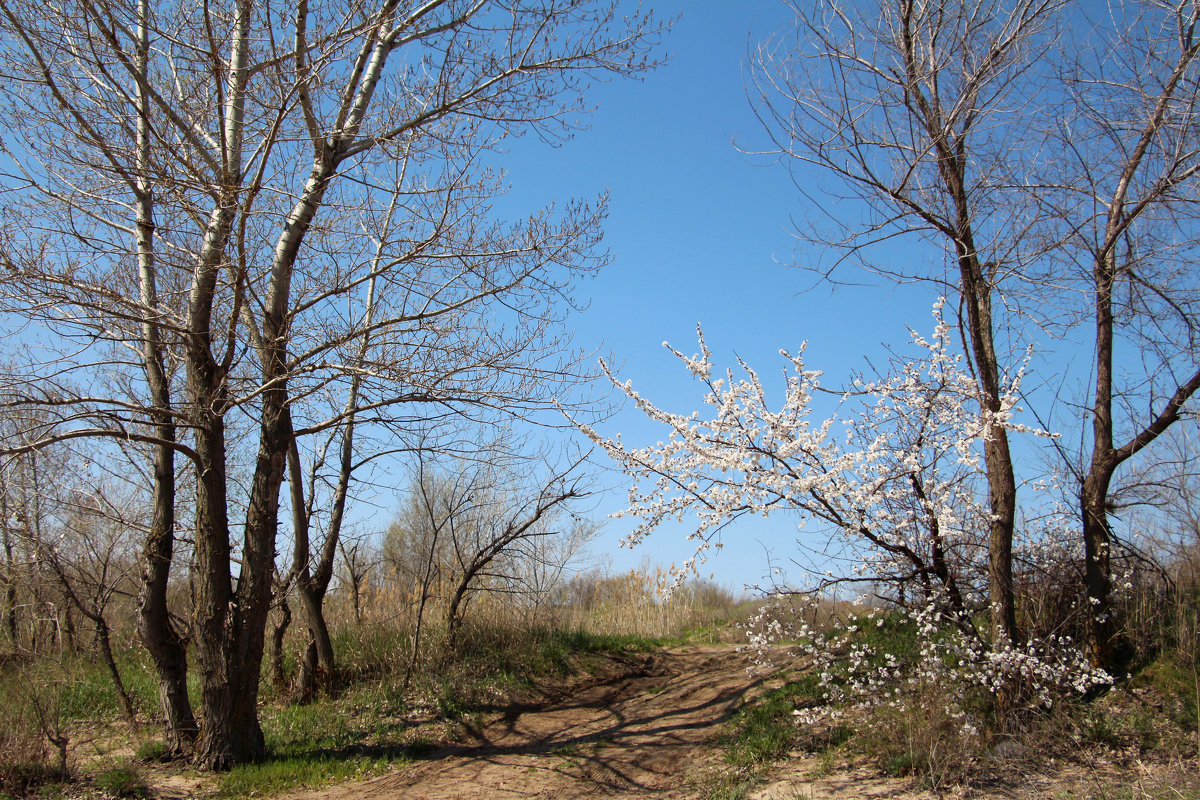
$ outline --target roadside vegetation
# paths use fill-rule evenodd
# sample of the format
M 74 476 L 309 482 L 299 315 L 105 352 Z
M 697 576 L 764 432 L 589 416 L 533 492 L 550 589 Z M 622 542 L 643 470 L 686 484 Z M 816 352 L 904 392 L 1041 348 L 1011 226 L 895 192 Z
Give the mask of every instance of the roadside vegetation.
M 948 674 L 925 663 L 929 654 L 912 619 L 894 607 L 879 604 L 781 599 L 767 616 L 776 619 L 806 614 L 813 630 L 838 645 L 825 677 L 809 657 L 800 657 L 790 671 L 739 712 L 725 727 L 726 765 L 703 784 L 703 795 L 710 800 L 736 800 L 747 797 L 773 770 L 795 760 L 803 764 L 799 777 L 815 784 L 827 777 L 865 769 L 865 774 L 895 778 L 915 794 L 940 796 L 968 790 L 985 797 L 990 786 L 1068 800 L 1193 800 L 1200 797 L 1200 664 L 1196 659 L 1200 624 L 1200 583 L 1195 552 L 1167 560 L 1122 594 L 1122 640 L 1132 645 L 1126 674 L 1088 693 L 1056 692 L 1045 701 L 1018 704 L 983 685 L 963 686 L 962 682 L 913 679 L 913 675 Z M 875 676 L 871 698 L 842 691 L 866 674 Z M 804 641 L 777 641 L 790 657 L 806 652 Z M 1046 582 L 1043 590 L 1061 590 L 1056 580 Z M 870 654 L 864 661 L 856 661 L 852 654 Z
M 0 675 L 0 797 L 148 797 L 165 778 L 186 781 L 194 793 L 219 797 L 260 796 L 379 774 L 425 756 L 438 746 L 458 741 L 512 702 L 629 653 L 668 643 L 734 634 L 727 624 L 737 610 L 736 598 L 709 581 L 698 579 L 668 600 L 663 592 L 671 578 L 668 570 L 643 568 L 617 575 L 598 570 L 571 573 L 543 597 L 483 591 L 473 604 L 451 649 L 444 617 L 447 585 L 429 585 L 422 638 L 414 651 L 418 604 L 398 589 L 396 575 L 380 560 L 360 584 L 357 613 L 346 581 L 330 597 L 329 620 L 339 668 L 329 691 L 311 696 L 296 683 L 308 642 L 295 625 L 284 630 L 277 667 L 264 667 L 262 717 L 268 756 L 218 774 L 201 772 L 169 758 L 163 738 L 153 666 L 130 625 L 113 624 L 117 666 L 136 713 L 133 725 L 125 720 L 112 677 L 94 655 L 94 638 L 78 627 L 73 639 L 66 638 L 67 614 L 18 631 L 19 640 L 0 643 L 5 655 Z

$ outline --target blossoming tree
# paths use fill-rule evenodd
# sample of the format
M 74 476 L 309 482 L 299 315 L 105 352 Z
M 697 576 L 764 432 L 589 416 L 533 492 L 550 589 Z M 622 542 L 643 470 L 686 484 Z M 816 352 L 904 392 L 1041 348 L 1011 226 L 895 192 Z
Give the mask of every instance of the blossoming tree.
M 781 352 L 787 363 L 782 401 L 774 406 L 759 374 L 743 361 L 719 374 L 701 332 L 697 356 L 670 350 L 703 386 L 706 413 L 679 414 L 661 409 L 609 372 L 610 379 L 651 419 L 669 429 L 665 440 L 637 449 L 585 425 L 584 430 L 632 479 L 627 508 L 618 514 L 639 520 L 627 540 L 638 543 L 664 522 L 694 516 L 696 552 L 682 568 L 688 570 L 732 523 L 746 516 L 787 513 L 826 529 L 852 557 L 850 570 L 840 575 L 830 571 L 803 590 L 816 595 L 834 583 L 852 582 L 893 587 L 890 597 L 917 626 L 926 651 L 911 680 L 927 680 L 930 658 L 960 668 L 966 683 L 1038 703 L 1050 702 L 1052 687 L 1084 688 L 1107 677 L 1089 667 L 1069 639 L 1056 635 L 1015 645 L 1005 637 L 989 639 L 990 626 L 977 630 L 975 620 L 990 612 L 986 469 L 981 453 L 989 432 L 999 426 L 1012 433 L 1050 435 L 1015 421 L 1023 367 L 1007 377 L 998 411 L 981 404 L 977 384 L 953 352 L 952 329 L 942 318 L 940 301 L 935 307 L 936 327 L 931 338 L 911 334 L 919 357 L 893 360 L 890 373 L 872 380 L 856 379 L 849 391 L 838 391 L 841 401 L 835 414 L 821 419 L 814 407 L 822 373 L 808 368 L 802 353 Z M 846 645 L 802 626 L 787 629 L 776 621 L 756 634 L 760 645 L 782 637 L 801 639 L 816 660 L 846 659 Z M 880 668 L 870 653 L 851 649 L 849 667 L 863 667 L 859 679 L 826 686 L 829 700 L 878 698 L 876 674 Z M 902 672 L 897 664 L 888 673 L 899 678 Z

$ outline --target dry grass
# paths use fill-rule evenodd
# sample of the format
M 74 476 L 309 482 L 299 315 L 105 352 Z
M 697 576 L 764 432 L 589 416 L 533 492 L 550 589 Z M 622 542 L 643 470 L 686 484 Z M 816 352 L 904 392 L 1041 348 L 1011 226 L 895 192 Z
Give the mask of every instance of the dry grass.
M 738 605 L 729 593 L 707 581 L 695 580 L 669 595 L 669 570 L 645 568 L 618 575 L 591 573 L 543 593 L 502 591 L 500 586 L 473 594 L 455 648 L 447 645 L 446 617 L 450 580 L 428 585 L 419 642 L 415 641 L 422 592 L 397 580 L 377 580 L 362 587 L 360 613 L 355 614 L 348 591 L 334 590 L 326 602 L 339 668 L 336 696 L 298 704 L 289 686 L 307 639 L 301 622 L 294 618 L 284 637 L 285 684 L 271 687 L 265 664 L 262 720 L 272 757 L 267 764 L 246 767 L 225 778 L 232 791 L 272 792 L 291 781 L 320 783 L 383 769 L 434 741 L 453 739 L 477 714 L 545 677 L 561 676 L 598 651 L 645 647 L 727 621 Z M 111 732 L 122 725 L 111 684 L 85 654 L 58 652 L 31 659 L 8 659 L 0 667 L 0 796 L 21 795 L 37 785 L 61 780 L 58 750 L 49 742 L 28 696 L 14 693 L 13 686 L 43 685 L 39 701 L 54 701 L 51 710 L 70 732 L 72 780 L 90 781 L 136 765 L 107 757 L 102 762 L 76 749 L 94 738 L 87 729 L 100 726 Z M 115 625 L 114 639 L 124 645 L 118 658 L 144 721 L 154 715 L 157 707 L 152 667 L 136 643 L 134 631 Z M 327 753 L 356 750 L 367 752 L 330 762 Z M 407 682 L 404 675 L 415 651 L 416 662 Z

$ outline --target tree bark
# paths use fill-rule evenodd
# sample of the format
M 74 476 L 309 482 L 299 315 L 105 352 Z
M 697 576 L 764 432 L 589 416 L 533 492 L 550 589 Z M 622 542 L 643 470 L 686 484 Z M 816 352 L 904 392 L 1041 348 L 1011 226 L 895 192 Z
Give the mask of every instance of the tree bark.
M 196 423 L 196 450 L 203 467 L 197 477 L 197 488 L 194 569 L 196 589 L 196 650 L 199 669 L 203 722 L 194 759 L 200 767 L 215 770 L 228 769 L 234 762 L 231 673 L 226 631 L 232 596 L 226 493 L 224 424 L 220 416 L 202 410 Z M 204 398 L 211 393 L 202 390 L 197 396 Z M 203 410 L 209 405 L 202 401 L 196 404 Z
M 7 524 L 9 514 L 6 485 L 0 482 L 0 531 L 5 559 L 3 573 L 4 596 L 3 625 L 8 632 L 13 653 L 18 652 L 19 646 L 18 635 L 16 569 L 12 537 Z
M 279 601 L 280 619 L 272 628 L 271 645 L 269 653 L 270 673 L 273 686 L 277 689 L 283 689 L 287 684 L 284 664 L 283 643 L 287 630 L 293 617 L 285 595 Z
M 332 691 L 336 665 L 331 639 L 323 613 L 323 601 L 328 581 L 320 582 L 321 564 L 315 577 L 310 569 L 310 526 L 312 497 L 306 498 L 304 492 L 304 475 L 294 434 L 290 434 L 287 457 L 290 479 L 293 527 L 293 572 L 301 607 L 301 613 L 309 633 L 296 681 L 295 693 L 306 702 L 320 692 Z M 322 562 L 336 545 L 337 532 L 331 524 L 322 553 Z M 314 486 L 316 465 L 314 466 Z
M 137 97 L 138 118 L 136 136 L 137 184 L 135 189 L 137 250 L 140 299 L 148 314 L 142 323 L 142 362 L 151 399 L 151 415 L 158 444 L 153 449 L 152 518 L 143 549 L 143 566 L 138 599 L 138 633 L 153 662 L 159 679 L 160 710 L 165 724 L 167 754 L 175 759 L 186 755 L 199 731 L 188 694 L 186 643 L 171 622 L 167 597 L 173 556 L 176 492 L 174 449 L 176 429 L 172 416 L 170 383 L 166 370 L 156 277 L 154 203 L 150 173 L 151 142 L 148 95 L 144 83 L 139 85 Z M 139 0 L 137 66 L 142 77 L 148 76 L 150 10 L 148 0 Z
M 922 40 L 916 19 L 917 7 L 911 0 L 902 0 L 901 9 L 903 25 L 899 44 L 904 55 L 908 111 L 920 125 L 936 158 L 938 174 L 950 205 L 949 217 L 940 220 L 927 211 L 917 212 L 952 241 L 957 261 L 961 302 L 966 311 L 965 335 L 969 343 L 968 354 L 978 383 L 981 412 L 989 418 L 984 444 L 984 457 L 991 515 L 989 526 L 989 598 L 993 647 L 1001 651 L 1018 640 L 1013 576 L 1012 553 L 1016 513 L 1016 482 L 1007 432 L 993 417 L 1002 407 L 1001 373 L 995 349 L 992 307 L 993 282 L 975 242 L 974 213 L 968 188 L 967 139 L 970 129 L 970 117 L 960 122 L 961 130 L 951 123 L 955 116 L 942 107 L 935 76 L 927 79 L 921 48 L 930 45 Z M 934 83 L 927 94 L 926 80 Z
M 136 713 L 131 699 L 125 686 L 111 648 L 111 640 L 109 627 L 103 615 L 97 615 L 95 620 L 97 639 L 102 659 L 110 674 L 126 721 L 132 725 L 136 722 Z

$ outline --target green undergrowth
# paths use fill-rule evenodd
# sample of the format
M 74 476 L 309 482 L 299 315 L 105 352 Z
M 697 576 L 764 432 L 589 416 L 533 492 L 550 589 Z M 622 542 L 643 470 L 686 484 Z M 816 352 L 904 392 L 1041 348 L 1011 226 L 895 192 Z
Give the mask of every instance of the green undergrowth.
M 404 659 L 388 663 L 387 655 L 405 642 L 364 639 L 346 653 L 349 670 L 338 695 L 302 704 L 278 701 L 260 712 L 268 755 L 261 763 L 239 765 L 220 778 L 218 794 L 223 797 L 265 796 L 299 788 L 310 788 L 384 773 L 427 756 L 440 744 L 458 739 L 465 729 L 485 724 L 489 715 L 501 711 L 525 688 L 547 679 L 560 679 L 576 669 L 586 670 L 604 657 L 653 647 L 656 643 L 646 638 L 545 630 L 519 639 L 477 629 L 468 631 L 456 653 L 423 663 L 404 687 Z
M 53 712 L 58 719 L 68 723 L 117 719 L 121 714 L 121 704 L 110 673 L 100 660 L 84 654 L 37 658 L 24 665 L 7 665 L 0 670 L 0 707 L 11 708 L 14 703 L 26 705 L 52 700 Z M 158 706 L 158 685 L 148 655 L 141 648 L 130 648 L 117 657 L 117 665 L 125 688 L 137 713 L 142 716 L 154 715 Z M 189 675 L 189 685 L 194 703 L 199 701 L 199 687 L 195 675 Z
M 259 763 L 240 765 L 213 780 L 218 797 L 265 796 L 379 774 L 425 757 L 443 743 L 453 742 L 521 698 L 532 687 L 601 668 L 605 660 L 662 645 L 660 640 L 635 635 L 605 635 L 547 628 L 521 630 L 465 625 L 454 653 L 431 636 L 406 685 L 405 676 L 412 647 L 411 638 L 393 629 L 367 627 L 343 632 L 334 640 L 340 668 L 334 695 L 299 703 L 287 686 L 273 687 L 268 679 L 262 683 L 260 716 L 268 756 Z M 148 726 L 142 733 L 120 733 L 121 706 L 107 670 L 93 658 L 71 656 L 0 663 L 0 798 L 77 796 L 149 797 L 148 781 L 157 773 L 187 768 L 162 763 L 165 747 Z M 152 719 L 157 712 L 157 687 L 147 654 L 135 648 L 119 656 L 122 677 L 140 720 Z M 60 769 L 46 733 L 67 735 L 73 749 L 66 775 Z M 127 742 L 137 756 L 112 757 L 115 737 Z M 102 751 L 93 745 L 77 750 L 85 741 L 105 741 Z M 294 676 L 295 658 L 290 654 L 284 666 Z
M 957 687 L 933 680 L 881 682 L 879 692 L 889 692 L 887 703 L 834 707 L 826 722 L 797 724 L 796 710 L 810 710 L 823 703 L 823 688 L 816 672 L 804 671 L 789 674 L 787 681 L 752 698 L 728 721 L 724 735 L 726 765 L 704 783 L 703 796 L 709 800 L 739 800 L 750 795 L 773 764 L 802 753 L 809 780 L 854 767 L 870 766 L 875 772 L 939 794 L 955 786 L 984 785 L 1060 765 L 1075 765 L 1087 770 L 1102 762 L 1118 772 L 1101 784 L 1078 779 L 1063 790 L 1062 798 L 1120 800 L 1200 800 L 1200 665 L 1195 662 L 1198 647 L 1161 649 L 1110 688 L 1085 696 L 1062 695 L 1044 706 L 1031 704 L 1000 714 L 993 696 L 976 686 Z M 921 663 L 922 646 L 914 624 L 900 615 L 886 614 L 874 618 L 840 617 L 824 628 L 832 647 L 844 655 L 824 668 L 828 687 L 846 683 L 851 653 L 863 664 L 889 668 L 895 675 L 897 665 Z M 973 730 L 964 725 L 964 719 L 976 721 Z
M 810 671 L 789 676 L 782 685 L 764 691 L 741 707 L 726 724 L 722 737 L 725 753 L 726 766 L 708 780 L 701 795 L 708 800 L 742 800 L 756 787 L 764 772 L 772 765 L 797 750 L 822 753 L 831 751 L 843 745 L 853 734 L 850 728 L 840 725 L 815 728 L 796 725 L 794 709 L 811 705 L 821 697 L 817 677 Z
M 358 755 L 345 757 L 306 754 L 298 756 L 273 756 L 260 763 L 240 765 L 222 776 L 216 796 L 222 798 L 243 798 L 268 796 L 302 788 L 316 788 L 335 783 L 371 777 L 393 770 L 407 760 L 397 754 L 381 756 Z

